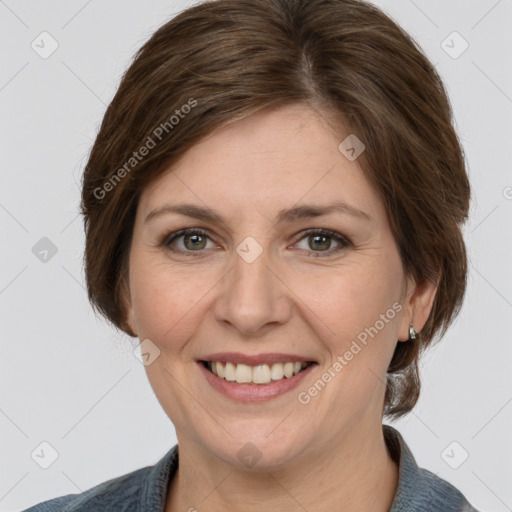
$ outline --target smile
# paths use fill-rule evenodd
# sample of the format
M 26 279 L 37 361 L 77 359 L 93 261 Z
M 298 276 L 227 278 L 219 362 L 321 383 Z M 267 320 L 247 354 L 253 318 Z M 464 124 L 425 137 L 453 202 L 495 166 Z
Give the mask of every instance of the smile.
M 260 364 L 252 366 L 242 363 L 238 363 L 215 361 L 204 361 L 203 363 L 206 368 L 221 379 L 230 382 L 235 382 L 239 384 L 254 384 L 265 385 L 275 381 L 280 381 L 284 379 L 289 379 L 301 372 L 313 363 L 309 362 L 291 362 L 267 364 Z
M 315 361 L 308 360 L 298 355 L 287 354 L 263 354 L 251 356 L 239 353 L 230 352 L 213 354 L 197 360 L 197 364 L 210 388 L 227 398 L 236 402 L 258 402 L 271 400 L 283 395 L 287 395 L 301 383 L 319 364 Z

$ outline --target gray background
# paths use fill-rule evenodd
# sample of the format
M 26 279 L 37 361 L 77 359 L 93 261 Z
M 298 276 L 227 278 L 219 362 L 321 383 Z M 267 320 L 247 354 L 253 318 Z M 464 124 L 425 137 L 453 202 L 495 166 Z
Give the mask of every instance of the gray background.
M 175 430 L 153 395 L 142 366 L 133 354 L 133 342 L 95 317 L 87 301 L 82 266 L 83 230 L 78 211 L 80 174 L 104 112 L 133 53 L 165 20 L 193 2 L 177 1 L 8 1 L 0 1 L 0 107 L 1 111 L 0 252 L 0 511 L 16 511 L 53 496 L 80 492 L 100 482 L 156 462 L 175 442 Z M 455 112 L 457 128 L 465 149 L 474 194 L 469 222 L 465 231 L 471 262 L 468 294 L 462 313 L 441 344 L 430 352 L 422 364 L 423 388 L 420 402 L 411 414 L 395 424 L 410 445 L 419 464 L 456 485 L 477 508 L 486 511 L 512 511 L 512 379 L 510 369 L 512 349 L 508 319 L 512 314 L 511 232 L 512 202 L 511 144 L 512 128 L 512 1 L 383 0 L 376 2 L 419 42 L 444 78 Z M 47 30 L 59 48 L 45 60 L 30 46 L 34 40 L 39 52 L 51 50 L 52 41 L 40 33 Z M 46 470 L 39 466 L 52 463 L 52 449 L 40 444 L 47 441 L 59 456 Z M 49 238 L 58 252 L 40 252 L 49 246 L 42 238 Z M 457 59 L 463 43 L 454 30 L 470 45 Z

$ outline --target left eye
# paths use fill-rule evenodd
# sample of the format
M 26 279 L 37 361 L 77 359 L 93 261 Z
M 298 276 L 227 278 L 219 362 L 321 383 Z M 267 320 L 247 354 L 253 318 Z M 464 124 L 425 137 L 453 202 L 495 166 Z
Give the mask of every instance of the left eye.
M 313 255 L 317 257 L 319 252 L 329 252 L 329 254 L 340 251 L 350 245 L 350 243 L 347 239 L 333 231 L 322 229 L 315 229 L 304 233 L 302 238 L 299 241 L 305 240 L 307 245 L 306 250 L 312 249 L 315 254 Z M 337 242 L 338 246 L 331 250 L 332 240 Z
M 337 252 L 349 246 L 350 242 L 344 237 L 335 232 L 324 229 L 315 229 L 301 233 L 302 236 L 296 244 L 305 240 L 308 246 L 304 250 L 312 251 L 314 256 L 319 256 L 319 253 L 326 252 L 330 254 Z M 169 234 L 163 240 L 161 244 L 173 252 L 180 253 L 202 252 L 203 249 L 207 249 L 207 242 L 212 240 L 207 232 L 199 229 L 188 229 Z M 333 249 L 331 248 L 333 240 L 339 245 Z M 181 241 L 181 247 L 179 247 L 178 241 Z

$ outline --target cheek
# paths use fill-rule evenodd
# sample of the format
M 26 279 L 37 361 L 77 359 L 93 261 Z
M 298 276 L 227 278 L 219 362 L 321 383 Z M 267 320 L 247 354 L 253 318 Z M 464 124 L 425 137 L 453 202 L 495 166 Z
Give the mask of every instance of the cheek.
M 311 339 L 319 339 L 334 359 L 349 349 L 353 340 L 368 341 L 356 359 L 363 360 L 370 356 L 370 351 L 378 360 L 387 349 L 386 338 L 394 342 L 397 319 L 396 311 L 392 309 L 394 319 L 387 312 L 399 298 L 401 270 L 399 256 L 389 251 L 386 256 L 376 258 L 371 254 L 336 268 L 309 267 L 308 272 L 284 272 L 281 277 L 293 292 L 289 294 L 289 301 L 296 312 L 292 313 L 291 322 L 296 315 L 305 318 Z M 163 350 L 178 351 L 206 319 L 205 316 L 212 307 L 223 272 L 208 266 L 196 265 L 179 265 L 162 262 L 161 255 L 141 252 L 131 262 L 130 282 L 135 319 L 140 339 L 149 338 Z M 385 325 L 382 329 L 381 315 L 385 315 Z
M 198 325 L 198 316 L 203 314 L 202 307 L 206 300 L 209 291 L 214 286 L 216 281 L 203 274 L 198 275 L 196 271 L 192 272 L 181 268 L 159 263 L 152 265 L 139 266 L 135 262 L 131 276 L 132 302 L 135 320 L 139 329 L 139 337 L 149 338 L 162 348 L 167 344 L 176 348 L 180 339 L 186 339 Z
M 318 279 L 313 287 L 307 280 L 302 282 L 300 295 L 308 298 L 303 309 L 318 338 L 329 355 L 330 361 L 325 362 L 324 372 L 310 389 L 301 389 L 320 415 L 327 403 L 331 412 L 328 416 L 334 432 L 341 417 L 350 422 L 364 414 L 366 409 L 373 406 L 378 409 L 386 386 L 386 372 L 397 341 L 398 321 L 402 306 L 399 301 L 400 295 L 400 281 L 384 267 L 364 268 L 353 267 L 342 272 L 327 274 L 324 281 Z
M 320 340 L 331 357 L 325 368 L 327 372 L 322 380 L 329 382 L 327 394 L 331 396 L 329 403 L 336 404 L 336 409 L 340 415 L 345 415 L 350 410 L 355 416 L 370 404 L 379 403 L 382 394 L 385 390 L 386 372 L 397 341 L 400 312 L 403 306 L 399 303 L 401 287 L 401 264 L 397 254 L 395 258 L 387 257 L 375 262 L 375 265 L 349 265 L 318 280 L 314 284 L 306 281 L 302 283 L 301 295 L 308 298 L 307 304 L 314 314 L 309 315 L 309 322 L 314 323 L 316 334 L 323 333 Z
M 329 341 L 330 348 L 338 352 L 346 350 L 348 345 L 360 335 L 360 339 L 364 340 L 364 334 L 371 330 L 374 338 L 392 336 L 397 323 L 399 306 L 392 307 L 400 298 L 400 267 L 392 260 L 387 264 L 377 263 L 370 265 L 350 265 L 322 274 L 317 274 L 316 279 L 309 278 L 297 280 L 295 287 L 298 296 L 304 298 L 304 303 L 312 312 L 311 318 L 316 318 L 315 322 L 325 335 L 324 339 Z M 376 335 L 373 329 L 374 325 L 380 333 Z

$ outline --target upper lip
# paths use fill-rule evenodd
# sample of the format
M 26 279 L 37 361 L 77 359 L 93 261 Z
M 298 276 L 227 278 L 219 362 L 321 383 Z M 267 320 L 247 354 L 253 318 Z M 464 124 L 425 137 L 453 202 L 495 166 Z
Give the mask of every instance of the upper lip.
M 224 352 L 207 355 L 201 358 L 200 361 L 230 362 L 238 364 L 244 364 L 252 366 L 268 363 L 272 364 L 275 363 L 298 362 L 315 362 L 313 359 L 304 357 L 296 354 L 272 353 L 266 353 L 254 355 L 248 355 L 237 352 Z

